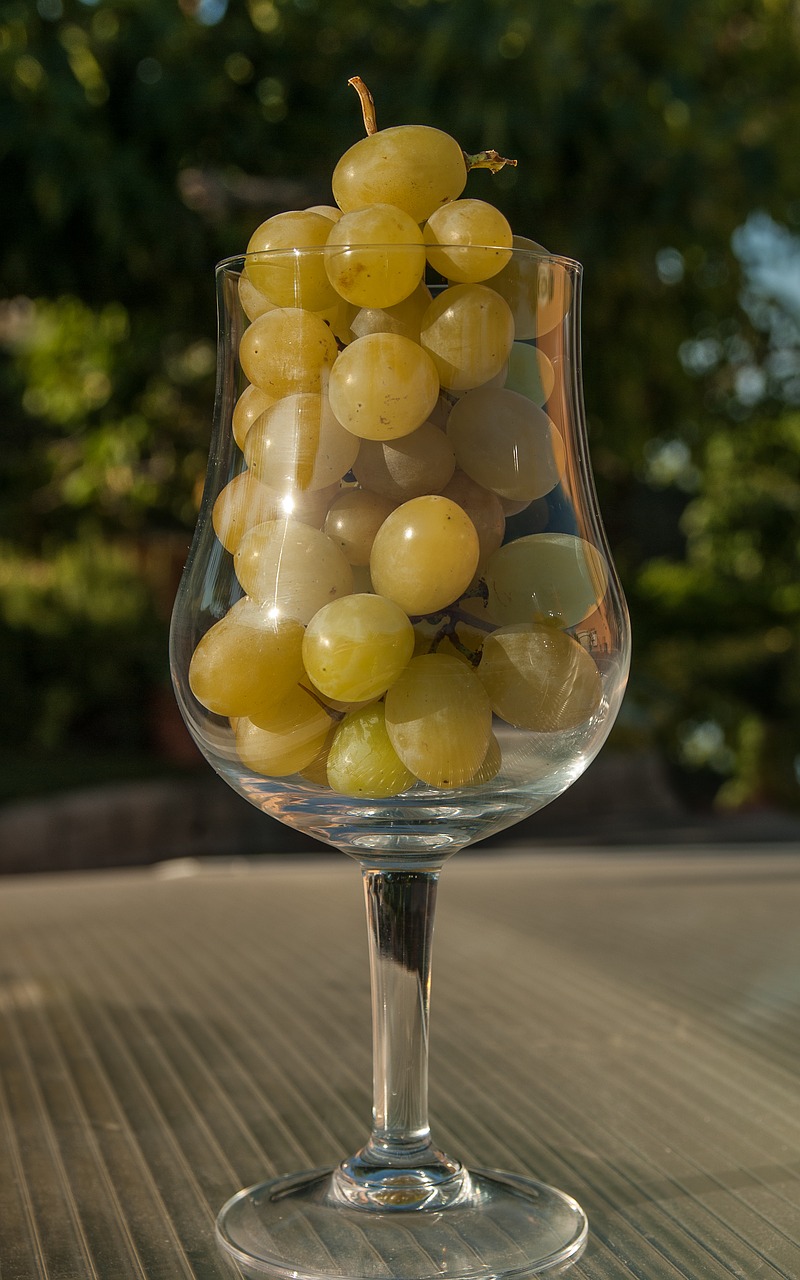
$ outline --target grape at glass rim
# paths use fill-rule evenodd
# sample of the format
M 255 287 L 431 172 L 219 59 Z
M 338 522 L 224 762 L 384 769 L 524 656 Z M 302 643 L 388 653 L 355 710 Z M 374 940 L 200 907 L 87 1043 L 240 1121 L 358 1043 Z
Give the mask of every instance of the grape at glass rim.
M 367 132 L 337 163 L 331 183 L 336 204 L 274 215 L 255 230 L 246 252 L 217 266 L 218 360 L 213 432 L 204 497 L 171 622 L 171 668 L 182 715 L 206 759 L 230 786 L 264 812 L 347 853 L 361 868 L 367 911 L 373 1015 L 373 1124 L 365 1146 L 337 1166 L 287 1175 L 235 1193 L 218 1215 L 217 1240 L 246 1275 L 361 1280 L 497 1280 L 561 1269 L 580 1256 L 588 1236 L 585 1214 L 569 1193 L 519 1175 L 466 1167 L 434 1146 L 427 1118 L 427 1063 L 431 940 L 438 877 L 450 855 L 535 813 L 566 790 L 595 758 L 619 711 L 630 661 L 627 610 L 601 523 L 587 448 L 580 360 L 581 265 L 513 232 L 505 217 L 487 201 L 463 196 L 470 169 L 507 164 L 492 151 L 469 156 L 441 130 L 413 124 L 378 130 L 370 93 L 357 77 Z

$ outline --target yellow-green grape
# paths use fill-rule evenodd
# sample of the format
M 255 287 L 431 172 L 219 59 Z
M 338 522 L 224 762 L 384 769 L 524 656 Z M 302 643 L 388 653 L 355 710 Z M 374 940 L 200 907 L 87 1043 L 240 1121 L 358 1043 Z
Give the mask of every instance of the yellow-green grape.
M 419 343 L 422 318 L 432 299 L 431 293 L 423 281 L 407 298 L 391 307 L 384 308 L 366 307 L 359 309 L 352 318 L 350 326 L 352 337 L 363 337 L 369 334 L 385 332 L 398 334 Z
M 563 731 L 575 728 L 591 719 L 599 709 L 602 698 L 602 684 L 599 671 L 592 657 L 574 638 L 551 626 L 535 625 L 516 625 L 499 629 L 486 639 L 478 674 L 497 716 L 516 727 L 539 732 Z
M 265 412 L 252 427 L 245 441 L 244 454 L 248 465 L 259 480 L 277 490 L 284 491 L 287 487 L 302 490 L 322 489 L 340 479 L 350 470 L 358 452 L 360 441 L 342 426 L 331 410 L 327 396 L 316 393 L 298 393 L 280 399 Z
M 500 624 L 551 621 L 565 628 L 575 626 L 593 611 L 604 596 L 608 586 L 608 569 L 604 558 L 594 545 L 574 535 L 559 533 L 537 533 L 520 538 L 501 547 L 488 561 L 484 574 L 489 594 L 488 614 Z
M 477 482 L 458 468 L 449 482 L 441 491 L 442 496 L 449 498 L 463 508 L 475 527 L 479 540 L 479 567 L 501 546 L 505 533 L 505 514 L 498 495 Z
M 271 302 L 266 296 L 257 289 L 244 270 L 238 280 L 238 293 L 240 304 L 246 316 L 251 322 L 267 311 L 274 309 L 275 303 Z
M 315 686 L 328 697 L 343 701 L 363 701 L 382 695 L 398 677 L 412 656 L 414 641 L 412 625 L 403 610 L 392 601 L 376 594 L 351 594 L 324 606 L 309 622 L 303 641 L 303 660 L 307 674 Z
M 233 558 L 236 575 L 248 595 L 260 601 L 278 617 L 294 618 L 306 624 L 325 603 L 352 592 L 353 581 L 352 571 L 342 551 L 322 532 L 294 519 L 282 519 L 265 522 L 250 529 L 242 539 Z
M 377 202 L 392 204 L 404 210 L 418 224 L 425 222 L 437 207 L 458 198 L 466 185 L 467 169 L 462 149 L 453 138 L 439 130 L 423 125 L 406 125 L 381 130 L 357 142 L 341 158 L 333 171 L 332 184 L 334 199 L 342 210 L 349 212 Z
M 416 222 L 403 210 L 389 204 L 373 204 L 342 215 L 330 232 L 324 255 L 324 261 L 329 281 L 338 294 L 356 306 L 382 308 L 396 305 L 411 295 L 420 283 L 425 266 L 425 252 L 422 233 Z
M 298 249 L 319 247 L 325 244 L 334 224 L 330 218 L 313 211 L 281 212 L 262 223 L 252 235 L 247 248 L 248 255 L 260 255 L 246 259 L 245 272 L 255 288 L 277 306 L 286 308 L 299 307 L 315 311 L 335 304 L 335 294 L 327 278 L 323 255 L 314 253 L 291 252 Z
M 489 744 L 485 758 L 478 770 L 469 780 L 467 785 L 476 786 L 485 784 L 493 780 L 498 774 L 502 765 L 502 751 L 497 738 L 493 732 L 490 736 Z
M 436 495 L 417 497 L 402 504 L 389 515 L 376 536 L 370 559 L 370 574 L 374 591 L 393 600 L 411 616 L 437 612 L 458 599 L 473 578 L 479 559 L 479 538 L 474 526 L 464 510 L 449 499 Z
M 273 777 L 287 776 L 308 767 L 321 750 L 330 732 L 331 719 L 315 698 L 304 689 L 297 687 L 255 723 L 249 718 L 240 719 L 236 729 L 236 748 L 242 763 L 254 772 Z
M 212 513 L 212 523 L 219 540 L 228 552 L 234 553 L 245 533 L 257 524 L 288 516 L 317 528 L 322 528 L 329 508 L 339 490 L 339 484 L 331 485 L 323 489 L 299 491 L 288 487 L 281 492 L 272 489 L 258 481 L 252 472 L 244 471 L 232 479 L 217 496 Z
M 342 211 L 338 207 L 330 205 L 314 205 L 308 207 L 306 211 L 319 214 L 327 218 L 332 222 L 337 222 L 342 215 Z
M 330 730 L 321 747 L 312 761 L 298 771 L 305 780 L 323 788 L 328 788 L 327 769 L 327 762 L 334 735 L 335 729 L 332 721 Z
M 396 441 L 362 441 L 353 469 L 356 478 L 364 487 L 397 502 L 402 502 L 414 497 L 440 492 L 451 479 L 455 469 L 455 455 L 447 436 L 437 427 L 429 423 L 424 423 L 414 431 Z
M 277 308 L 259 317 L 245 331 L 240 342 L 239 353 L 242 368 L 248 380 L 274 399 L 299 392 L 320 392 L 338 354 L 336 339 L 328 325 L 316 315 L 298 308 Z
M 232 430 L 234 438 L 239 448 L 243 451 L 246 437 L 254 422 L 275 402 L 275 398 L 267 394 L 256 386 L 248 385 L 237 401 L 232 414 Z
M 467 394 L 454 406 L 448 419 L 447 434 L 453 447 L 458 466 L 479 483 L 505 498 L 530 501 L 549 493 L 559 482 L 565 466 L 565 447 L 560 433 L 542 409 L 523 396 L 503 388 L 479 388 Z
M 401 761 L 390 741 L 385 724 L 385 709 L 382 703 L 373 703 L 345 716 L 337 729 L 327 757 L 327 782 L 334 791 L 348 796 L 378 799 L 390 797 L 404 792 L 416 782 L 415 776 Z
M 328 509 L 324 524 L 324 530 L 334 543 L 339 546 L 352 566 L 360 567 L 368 566 L 370 555 L 376 534 L 386 518 L 394 509 L 396 504 L 383 496 L 365 489 L 350 488 L 342 490 Z
M 513 248 L 528 250 L 528 254 L 513 255 L 502 271 L 492 278 L 491 285 L 507 302 L 513 314 L 517 339 L 522 340 L 536 338 L 550 331 L 563 321 L 572 301 L 572 286 L 570 277 L 565 267 L 555 259 L 550 259 L 544 249 L 537 243 L 524 237 L 513 236 Z
M 508 359 L 514 338 L 514 321 L 509 307 L 493 289 L 481 284 L 458 284 L 443 290 L 432 302 L 423 317 L 420 339 L 422 346 L 431 356 L 442 385 L 450 390 L 462 391 L 481 386 L 500 373 Z
M 504 215 L 492 205 L 478 199 L 461 199 L 443 206 L 432 214 L 424 226 L 424 234 L 428 261 L 433 268 L 449 281 L 465 283 L 479 282 L 494 276 L 503 268 L 510 258 L 513 235 L 511 227 Z
M 555 385 L 555 370 L 550 360 L 544 352 L 524 342 L 514 342 L 509 358 L 504 385 L 508 389 L 522 394 L 539 406 L 543 406 L 552 393 Z
M 331 406 L 337 418 L 353 434 L 365 439 L 390 440 L 407 435 L 426 421 L 439 396 L 439 382 L 433 361 L 419 345 L 409 339 L 393 333 L 376 333 L 355 340 L 340 355 L 331 373 L 328 388 Z
M 295 619 L 278 618 L 252 600 L 245 598 L 236 603 L 201 639 L 194 651 L 189 667 L 189 683 L 195 698 L 210 711 L 226 717 L 237 717 L 260 713 L 284 697 L 303 674 L 302 653 L 303 627 Z
M 391 743 L 400 758 L 416 777 L 434 787 L 451 788 L 468 783 L 481 766 L 486 756 L 491 734 L 491 708 L 488 697 L 477 675 L 455 657 L 437 653 L 431 653 L 413 658 L 402 674 L 386 694 L 385 703 L 386 726 Z

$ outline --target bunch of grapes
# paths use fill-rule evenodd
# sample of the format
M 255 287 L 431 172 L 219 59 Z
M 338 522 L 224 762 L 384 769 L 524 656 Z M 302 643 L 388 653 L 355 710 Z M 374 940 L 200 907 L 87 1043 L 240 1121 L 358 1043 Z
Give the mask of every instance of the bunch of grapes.
M 232 558 L 243 595 L 201 639 L 191 660 L 190 687 L 204 708 L 231 721 L 240 762 L 261 776 L 295 775 L 344 795 L 386 799 L 417 785 L 449 789 L 491 782 L 503 763 L 494 718 L 527 733 L 558 733 L 593 719 L 602 701 L 601 677 L 593 658 L 569 631 L 595 609 L 607 586 L 606 567 L 598 551 L 576 534 L 539 532 L 506 542 L 506 520 L 554 490 L 563 477 L 566 444 L 544 408 L 555 382 L 553 365 L 537 340 L 560 325 L 570 304 L 570 278 L 533 242 L 514 235 L 504 215 L 486 201 L 462 197 L 470 168 L 506 164 L 492 152 L 470 159 L 444 131 L 416 125 L 376 130 L 366 87 L 357 81 L 369 133 L 340 159 L 331 178 L 335 205 L 277 214 L 258 227 L 249 243 L 238 294 L 247 321 L 238 350 L 244 385 L 231 422 L 242 463 L 213 506 L 215 535 Z M 541 254 L 513 255 L 520 246 Z

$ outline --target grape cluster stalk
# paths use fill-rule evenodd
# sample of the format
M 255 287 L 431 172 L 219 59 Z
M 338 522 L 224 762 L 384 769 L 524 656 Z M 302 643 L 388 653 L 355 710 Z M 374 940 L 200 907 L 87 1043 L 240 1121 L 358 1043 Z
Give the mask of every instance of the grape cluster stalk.
M 215 499 L 213 525 L 220 544 L 232 557 L 242 597 L 202 636 L 193 653 L 189 677 L 192 694 L 207 710 L 231 723 L 241 764 L 267 778 L 300 774 L 307 784 L 352 797 L 389 798 L 419 785 L 448 790 L 490 783 L 504 763 L 496 723 L 539 734 L 568 731 L 596 717 L 603 695 L 600 671 L 592 655 L 571 632 L 596 609 L 608 585 L 607 567 L 600 552 L 575 533 L 534 532 L 508 541 L 508 519 L 554 492 L 564 475 L 566 442 L 544 408 L 556 380 L 552 362 L 535 341 L 560 325 L 571 303 L 569 275 L 538 272 L 536 242 L 515 235 L 503 214 L 487 201 L 463 196 L 470 168 L 505 164 L 491 151 L 470 160 L 452 136 L 419 124 L 378 129 L 369 99 L 364 110 L 368 133 L 340 158 L 331 177 L 335 204 L 277 214 L 253 231 L 237 290 L 246 323 L 238 349 L 243 385 L 231 419 L 241 467 Z

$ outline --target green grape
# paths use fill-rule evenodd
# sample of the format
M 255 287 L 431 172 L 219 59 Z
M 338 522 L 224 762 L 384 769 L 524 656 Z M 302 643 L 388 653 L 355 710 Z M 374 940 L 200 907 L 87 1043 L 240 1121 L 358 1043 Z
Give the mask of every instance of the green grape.
M 324 604 L 353 590 L 352 570 L 341 550 L 322 532 L 294 519 L 280 519 L 265 522 L 250 529 L 241 540 L 234 557 L 236 575 L 248 595 L 261 602 L 277 617 L 294 618 L 306 624 Z
M 259 718 L 258 724 L 248 718 L 239 719 L 236 729 L 236 748 L 242 763 L 254 772 L 271 777 L 283 777 L 297 772 L 309 766 L 321 750 L 330 732 L 332 718 L 312 695 L 302 688 L 296 686 L 284 699 Z
M 484 573 L 489 594 L 488 613 L 499 624 L 552 621 L 565 628 L 575 626 L 596 608 L 608 588 L 608 570 L 604 558 L 594 545 L 574 535 L 558 533 L 537 533 L 520 538 L 503 546 L 489 559 Z
M 315 393 L 299 393 L 279 399 L 256 421 L 245 440 L 244 453 L 248 465 L 259 480 L 277 490 L 284 491 L 287 487 L 300 490 L 324 488 L 341 479 L 351 468 L 359 449 L 359 440 L 342 426 L 333 413 L 326 396 Z
M 424 235 L 428 260 L 433 269 L 452 282 L 470 283 L 483 281 L 495 275 L 504 267 L 511 257 L 512 231 L 508 221 L 499 210 L 484 201 L 473 199 L 462 199 L 446 204 L 434 212 L 425 224 Z
M 498 774 L 502 766 L 502 753 L 499 742 L 495 734 L 491 733 L 485 758 L 478 770 L 469 780 L 468 785 L 472 786 L 483 785 L 493 780 Z
M 331 372 L 328 390 L 332 409 L 339 421 L 353 434 L 366 439 L 390 440 L 407 435 L 426 421 L 438 398 L 439 382 L 433 362 L 420 346 L 408 339 L 394 333 L 376 333 L 355 340 L 340 355 Z
M 242 368 L 248 380 L 274 399 L 299 392 L 320 392 L 338 354 L 336 339 L 328 325 L 313 313 L 295 308 L 277 308 L 259 317 L 245 331 L 240 342 L 239 353 Z
M 325 696 L 344 701 L 363 701 L 382 695 L 406 666 L 413 652 L 414 636 L 410 621 L 401 608 L 390 600 L 376 594 L 351 594 L 324 606 L 310 620 L 303 641 L 303 659 L 306 671 L 313 683 Z
M 539 406 L 543 406 L 552 393 L 555 385 L 555 370 L 550 360 L 544 352 L 524 342 L 514 342 L 509 358 L 504 385 L 509 390 L 522 394 Z
M 313 205 L 307 208 L 306 212 L 316 213 L 327 218 L 332 222 L 336 222 L 341 218 L 342 212 L 338 207 L 330 205 Z
M 236 717 L 258 714 L 283 698 L 303 675 L 302 653 L 303 627 L 296 620 L 274 618 L 267 609 L 245 597 L 234 605 L 225 616 L 207 631 L 196 647 L 190 662 L 189 683 L 195 698 L 210 711 L 226 717 Z
M 398 304 L 411 295 L 420 284 L 425 266 L 425 251 L 420 228 L 406 212 L 389 204 L 373 204 L 342 215 L 330 232 L 323 260 L 329 281 L 338 294 L 357 307 L 385 308 Z
M 364 307 L 357 311 L 351 321 L 350 327 L 352 336 L 361 337 L 374 333 L 396 333 L 419 343 L 422 318 L 432 299 L 431 293 L 422 281 L 407 298 L 391 307 L 380 308 Z
M 328 280 L 322 255 L 298 254 L 287 251 L 324 245 L 333 227 L 332 219 L 318 213 L 306 210 L 279 213 L 263 222 L 252 235 L 247 248 L 248 258 L 245 265 L 246 275 L 257 290 L 276 306 L 286 308 L 300 307 L 314 312 L 335 304 L 335 294 Z
M 531 501 L 548 493 L 558 484 L 565 466 L 565 447 L 560 433 L 542 409 L 520 394 L 501 388 L 477 388 L 463 396 L 454 406 L 448 419 L 447 434 L 453 447 L 458 466 L 475 480 L 504 498 Z
M 602 698 L 602 684 L 599 671 L 592 657 L 574 638 L 551 626 L 535 625 L 515 625 L 499 629 L 486 639 L 478 674 L 497 716 L 516 727 L 539 732 L 563 731 L 575 728 L 591 719 L 599 709 Z
M 341 158 L 333 171 L 332 188 L 337 205 L 346 212 L 376 203 L 387 203 L 401 208 L 418 224 L 425 222 L 438 207 L 458 197 L 466 185 L 467 169 L 462 149 L 453 138 L 439 130 L 423 125 L 406 125 L 381 130 L 357 142 Z
M 334 543 L 341 548 L 351 565 L 355 567 L 368 566 L 373 543 L 378 530 L 386 518 L 394 509 L 396 504 L 383 496 L 365 489 L 349 488 L 340 492 L 329 508 L 324 523 L 324 530 Z
M 411 616 L 437 612 L 453 602 L 462 594 L 474 576 L 479 556 L 479 539 L 474 526 L 462 508 L 448 499 L 437 495 L 417 497 L 402 504 L 389 515 L 376 535 L 370 559 L 370 574 L 374 591 L 392 599 Z
M 443 788 L 457 787 L 469 782 L 484 762 L 491 736 L 491 706 L 479 678 L 468 666 L 451 656 L 437 653 L 429 653 L 412 659 L 400 677 L 387 692 L 385 700 L 386 726 L 390 740 L 399 757 L 414 775 L 430 785 Z
M 384 706 L 380 703 L 373 703 L 345 716 L 337 729 L 327 757 L 327 781 L 334 791 L 348 796 L 381 799 L 400 794 L 416 783 L 415 777 L 399 758 L 391 743 L 386 728 Z
M 254 422 L 275 402 L 275 398 L 267 394 L 256 386 L 250 385 L 245 388 L 234 407 L 232 415 L 232 430 L 234 438 L 239 448 L 243 451 L 246 437 Z
M 431 356 L 442 385 L 450 390 L 463 391 L 483 385 L 502 371 L 508 359 L 514 338 L 514 321 L 509 307 L 493 289 L 481 284 L 458 284 L 443 290 L 432 302 L 423 317 L 420 340 L 423 347 Z
M 445 434 L 437 427 L 428 422 L 423 424 L 414 431 L 398 440 L 390 441 L 363 440 L 352 470 L 361 485 L 396 502 L 402 502 L 414 497 L 440 492 L 452 477 L 455 469 L 455 456 L 451 445 Z
M 556 260 L 550 260 L 545 250 L 535 242 L 524 237 L 513 236 L 513 247 L 528 250 L 533 256 L 514 255 L 502 270 L 492 278 L 491 285 L 508 303 L 514 318 L 516 336 L 518 340 L 534 339 L 550 331 L 562 322 L 572 301 L 572 284 L 566 268 Z
M 479 541 L 479 567 L 501 546 L 505 533 L 505 514 L 500 500 L 497 494 L 478 483 L 458 468 L 449 483 L 441 490 L 441 494 L 459 505 L 467 514 L 475 527 Z
M 232 479 L 221 491 L 215 502 L 212 513 L 212 523 L 219 540 L 228 552 L 234 553 L 245 533 L 255 525 L 289 516 L 317 528 L 322 528 L 329 508 L 339 490 L 338 482 L 323 489 L 299 491 L 288 487 L 279 492 L 261 483 L 251 471 L 244 471 Z
M 256 288 L 244 270 L 238 280 L 238 294 L 241 307 L 248 319 L 252 322 L 267 311 L 275 309 L 275 304 Z

